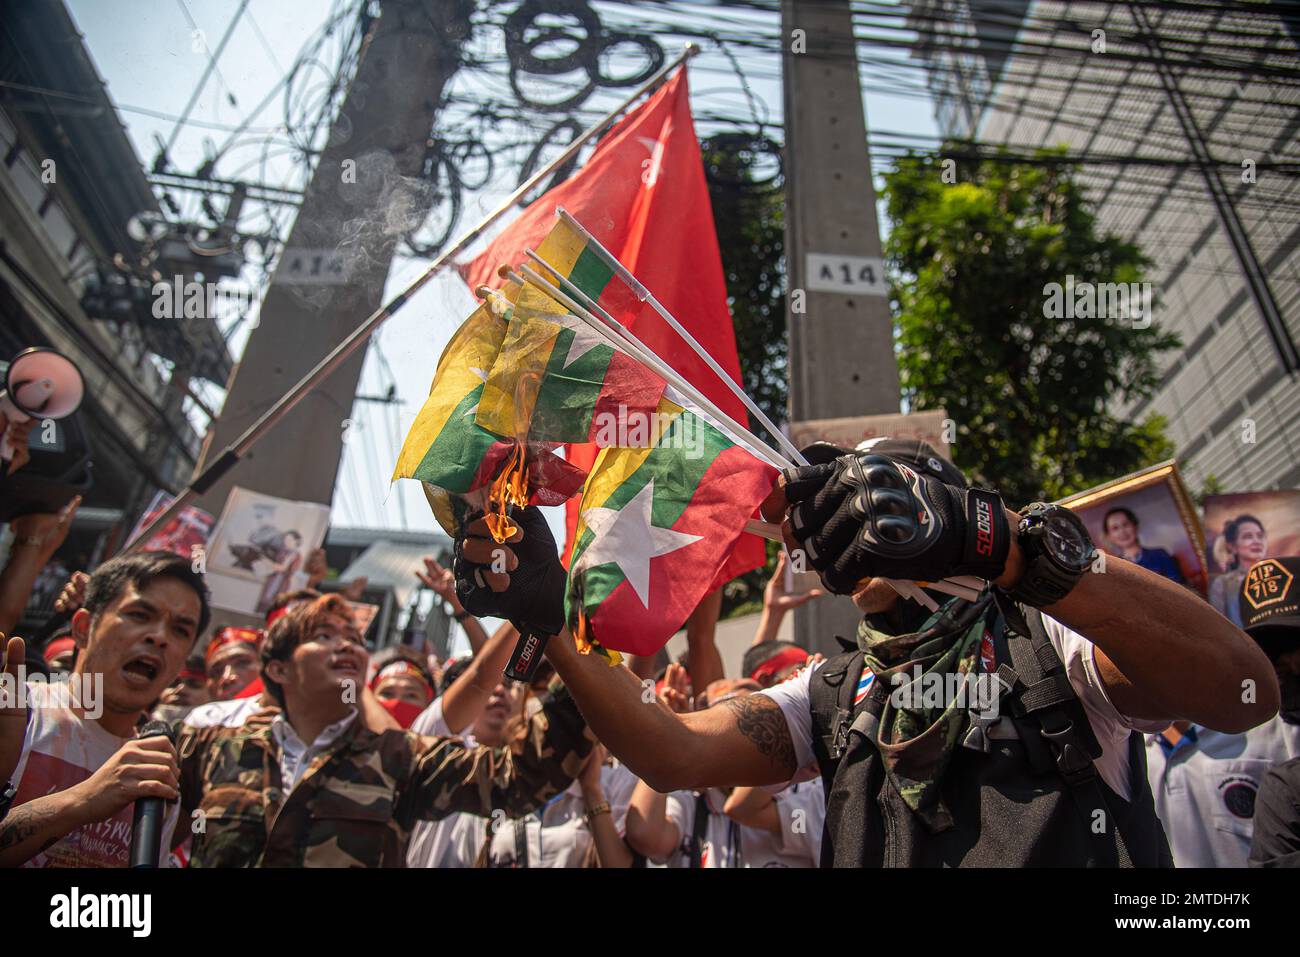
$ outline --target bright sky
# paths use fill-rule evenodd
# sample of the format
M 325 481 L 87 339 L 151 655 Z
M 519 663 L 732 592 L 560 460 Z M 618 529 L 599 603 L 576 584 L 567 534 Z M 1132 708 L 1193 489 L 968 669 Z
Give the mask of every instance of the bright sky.
M 285 120 L 282 98 L 276 95 L 258 115 L 248 118 L 339 5 L 320 0 L 251 0 L 223 51 L 189 114 L 194 122 L 177 132 L 175 123 L 140 111 L 180 116 L 198 85 L 242 0 L 66 0 L 144 164 L 150 165 L 160 142 L 177 135 L 170 154 L 174 168 L 191 172 L 230 136 L 229 129 L 247 121 L 250 133 L 270 133 Z M 431 521 L 417 482 L 402 482 L 390 491 L 388 479 L 400 442 L 426 395 L 436 359 L 456 327 L 476 302 L 459 279 L 447 273 L 432 282 L 377 334 L 377 343 L 389 365 L 402 403 L 393 424 L 390 407 L 358 402 L 335 493 L 333 524 L 428 529 Z M 749 112 L 728 59 L 707 46 L 693 67 L 692 102 L 696 112 Z M 933 136 L 937 131 L 927 101 L 863 90 L 870 127 Z M 276 184 L 287 182 L 294 168 L 273 154 L 263 168 L 254 149 L 234 152 L 217 167 L 218 175 Z M 502 197 L 500 192 L 468 195 L 458 232 L 469 228 Z M 371 395 L 383 392 L 389 380 L 372 346 L 358 392 Z M 779 122 L 782 93 L 775 79 L 750 79 L 753 93 Z M 389 277 L 387 297 L 399 291 L 425 268 L 425 262 L 399 258 Z M 627 8 L 595 6 L 607 20 L 628 16 Z M 771 19 L 729 9 L 732 18 L 771 24 Z M 237 356 L 247 332 L 247 323 L 230 340 Z M 320 55 L 327 63 L 334 47 L 327 43 Z M 772 62 L 762 72 L 778 73 L 780 63 Z M 210 399 L 220 402 L 220 390 L 212 390 Z M 194 413 L 201 429 L 205 419 Z

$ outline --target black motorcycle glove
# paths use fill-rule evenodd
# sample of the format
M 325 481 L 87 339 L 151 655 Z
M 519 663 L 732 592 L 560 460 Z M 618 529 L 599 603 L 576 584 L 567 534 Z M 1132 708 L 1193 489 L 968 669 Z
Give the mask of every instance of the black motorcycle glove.
M 468 515 L 455 542 L 453 567 L 457 596 L 465 610 L 476 617 L 493 616 L 507 619 L 522 633 L 557 635 L 564 627 L 564 604 L 567 575 L 558 558 L 556 544 L 547 522 L 537 507 L 512 508 L 510 517 L 523 533 L 521 540 L 499 545 L 489 538 L 481 511 Z M 499 554 L 502 564 L 496 568 L 490 560 L 481 564 L 471 561 L 465 554 L 466 544 L 474 541 L 476 555 Z M 504 591 L 494 591 L 484 576 L 489 572 L 507 573 L 510 581 Z M 497 549 L 508 549 L 517 558 L 517 565 L 508 571 L 505 566 L 505 552 Z
M 1000 496 L 994 491 L 950 486 L 883 455 L 853 453 L 828 462 L 784 471 L 792 532 L 829 591 L 849 595 L 864 577 L 877 577 L 932 582 L 966 573 L 993 581 L 1003 573 L 1010 546 L 1010 528 Z

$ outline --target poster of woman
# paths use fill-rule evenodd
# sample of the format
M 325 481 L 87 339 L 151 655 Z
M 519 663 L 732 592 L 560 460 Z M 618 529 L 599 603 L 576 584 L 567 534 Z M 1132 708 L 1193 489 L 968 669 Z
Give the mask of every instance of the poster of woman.
M 1193 502 L 1182 481 L 1175 461 L 1170 460 L 1063 499 L 1058 504 L 1066 505 L 1083 520 L 1097 547 L 1108 555 L 1123 558 L 1205 595 L 1207 588 L 1203 535 Z
M 286 500 L 236 487 L 231 493 L 212 537 L 207 556 L 207 577 L 214 606 L 260 617 L 269 609 L 276 595 L 304 585 L 306 580 L 302 567 L 307 558 L 323 541 L 329 521 L 329 508 L 319 504 Z
M 1269 491 L 1208 495 L 1204 503 L 1204 525 L 1207 542 L 1206 559 L 1210 572 L 1209 599 L 1214 607 L 1240 627 L 1239 595 L 1245 574 L 1254 563 L 1269 557 L 1300 556 L 1300 490 Z

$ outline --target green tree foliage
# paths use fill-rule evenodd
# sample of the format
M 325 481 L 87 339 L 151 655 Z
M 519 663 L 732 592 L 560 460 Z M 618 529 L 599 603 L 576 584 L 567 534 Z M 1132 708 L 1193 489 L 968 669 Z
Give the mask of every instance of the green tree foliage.
M 957 426 L 952 448 L 955 461 L 976 481 L 999 489 L 1010 505 L 1057 498 L 1169 457 L 1173 450 L 1158 416 L 1136 423 L 1113 415 L 1114 404 L 1148 397 L 1159 383 L 1159 354 L 1178 345 L 1177 336 L 1116 318 L 1048 318 L 1045 287 L 1073 275 L 1076 283 L 1140 282 L 1150 262 L 1136 245 L 1102 234 L 1077 178 L 1077 169 L 1044 154 L 1042 163 L 1014 163 L 1001 159 L 957 160 L 955 182 L 945 182 L 942 157 L 906 156 L 886 178 L 885 198 L 891 229 L 886 245 L 897 324 L 897 348 L 905 400 L 914 411 L 944 407 Z

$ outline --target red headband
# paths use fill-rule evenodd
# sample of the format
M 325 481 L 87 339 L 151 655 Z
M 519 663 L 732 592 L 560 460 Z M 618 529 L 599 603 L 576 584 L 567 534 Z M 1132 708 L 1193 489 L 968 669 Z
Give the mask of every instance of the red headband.
M 750 677 L 754 680 L 761 683 L 767 679 L 773 678 L 788 667 L 801 663 L 807 660 L 809 656 L 807 651 L 799 647 L 785 648 L 765 661 L 754 670 Z
M 75 648 L 75 640 L 70 636 L 65 636 L 52 639 L 44 650 L 42 656 L 47 665 L 56 658 Z
M 371 690 L 377 690 L 382 682 L 388 678 L 406 675 L 416 678 L 425 689 L 429 699 L 433 697 L 433 689 L 424 675 L 413 663 L 399 659 L 388 664 L 378 671 L 371 683 Z
M 247 644 L 255 651 L 259 648 L 263 635 L 260 630 L 236 627 L 226 627 L 219 630 L 209 644 L 204 654 L 205 666 L 210 665 L 219 651 L 236 644 Z

